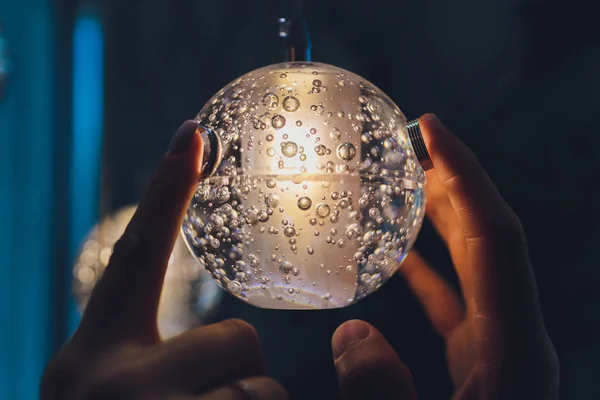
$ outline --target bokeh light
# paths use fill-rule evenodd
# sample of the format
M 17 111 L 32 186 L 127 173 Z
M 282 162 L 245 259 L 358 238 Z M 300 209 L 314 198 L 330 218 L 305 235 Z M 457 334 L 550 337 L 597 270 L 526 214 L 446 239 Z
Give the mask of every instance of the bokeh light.
M 221 300 L 222 293 L 210 276 L 190 254 L 180 236 L 175 244 L 166 272 L 163 289 L 159 305 L 157 322 L 160 334 L 165 339 L 176 335 L 195 326 L 203 324 L 213 313 Z M 75 297 L 81 311 L 85 309 L 93 288 L 108 264 L 115 244 L 124 232 L 126 227 L 136 210 L 136 206 L 128 206 L 105 218 L 101 223 L 94 227 L 84 240 L 73 270 L 73 285 Z

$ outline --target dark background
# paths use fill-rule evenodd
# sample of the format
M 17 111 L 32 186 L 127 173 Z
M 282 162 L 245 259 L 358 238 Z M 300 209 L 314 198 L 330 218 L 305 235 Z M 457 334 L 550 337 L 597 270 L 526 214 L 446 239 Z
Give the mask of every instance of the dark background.
M 313 42 L 313 60 L 341 66 L 367 78 L 390 95 L 410 119 L 432 110 L 474 150 L 510 205 L 522 219 L 528 238 L 547 326 L 561 358 L 563 399 L 600 398 L 598 356 L 599 306 L 597 242 L 600 238 L 597 207 L 600 172 L 600 125 L 598 118 L 600 87 L 600 55 L 597 5 L 590 1 L 445 1 L 351 1 L 305 1 L 305 11 Z M 276 2 L 260 1 L 183 2 L 145 1 L 113 2 L 105 9 L 107 33 L 106 94 L 106 139 L 107 183 L 111 189 L 107 207 L 112 209 L 136 200 L 180 121 L 195 115 L 207 99 L 225 84 L 250 70 L 282 60 L 281 44 L 276 34 Z M 328 342 L 338 323 L 351 318 L 366 319 L 382 331 L 412 371 L 421 399 L 447 399 L 451 389 L 445 367 L 444 348 L 401 278 L 397 276 L 375 294 L 348 309 L 314 312 L 288 312 L 254 309 L 227 295 L 217 318 L 241 317 L 258 327 L 273 375 L 291 391 L 294 399 L 327 399 L 336 397 L 335 376 Z M 450 279 L 455 279 L 445 250 L 429 225 L 424 228 L 416 247 Z
M 313 42 L 313 59 L 351 70 L 384 89 L 410 119 L 432 111 L 473 149 L 507 201 L 520 217 L 527 233 L 546 323 L 561 360 L 561 397 L 567 399 L 600 399 L 599 363 L 600 299 L 598 262 L 600 175 L 600 100 L 600 7 L 590 0 L 554 1 L 495 0 L 359 1 L 306 1 L 304 7 Z M 168 145 L 172 134 L 183 120 L 194 116 L 213 93 L 235 78 L 255 68 L 283 60 L 283 50 L 277 34 L 278 2 L 272 1 L 127 0 L 99 2 L 105 34 L 104 141 L 101 214 L 138 201 L 149 178 Z M 290 391 L 293 399 L 337 399 L 337 389 L 329 344 L 332 333 L 342 321 L 358 317 L 372 323 L 386 336 L 412 372 L 421 399 L 447 399 L 451 391 L 442 344 L 400 276 L 396 276 L 369 298 L 348 308 L 330 311 L 290 312 L 256 309 L 226 295 L 215 319 L 244 318 L 258 329 L 272 374 Z M 57 1 L 57 80 L 67 82 L 70 73 L 68 36 L 79 1 Z M 427 223 L 415 247 L 447 278 L 456 282 L 445 248 Z M 66 316 L 67 291 L 66 277 L 55 279 L 53 350 L 67 339 Z M 57 163 L 56 219 L 68 214 L 69 202 L 60 202 L 68 160 Z M 67 250 L 60 250 L 60 241 L 69 235 L 64 225 L 57 226 L 56 272 L 60 276 L 70 262 Z M 58 143 L 69 136 L 61 130 L 70 108 L 64 107 L 57 112 Z M 58 93 L 57 103 L 69 101 L 68 86 Z

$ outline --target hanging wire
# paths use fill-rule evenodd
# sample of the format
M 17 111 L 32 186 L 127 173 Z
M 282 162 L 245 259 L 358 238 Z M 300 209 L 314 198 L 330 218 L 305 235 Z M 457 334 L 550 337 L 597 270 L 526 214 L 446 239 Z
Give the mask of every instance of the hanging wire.
M 279 4 L 278 34 L 284 43 L 285 57 L 287 61 L 311 61 L 311 54 L 312 46 L 307 23 L 304 17 L 302 0 L 281 0 L 277 3 Z

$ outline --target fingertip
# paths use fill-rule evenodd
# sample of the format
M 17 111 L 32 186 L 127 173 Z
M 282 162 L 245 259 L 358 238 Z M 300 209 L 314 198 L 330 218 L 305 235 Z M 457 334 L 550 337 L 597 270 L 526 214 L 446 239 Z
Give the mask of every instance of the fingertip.
M 339 326 L 332 338 L 332 350 L 342 397 L 346 400 L 350 400 L 370 398 L 391 398 L 414 399 L 416 395 L 410 371 L 400 360 L 392 347 L 378 330 L 366 322 L 358 320 L 351 320 Z
M 441 123 L 440 122 L 437 116 L 433 113 L 427 113 L 419 117 L 419 124 L 422 128 L 422 130 L 424 134 L 424 138 L 426 138 L 431 135 L 426 134 L 431 130 L 432 126 L 433 127 L 437 124 Z
M 468 148 L 464 142 L 450 131 L 440 120 L 434 113 L 424 114 L 418 121 L 422 129 L 423 139 L 430 155 L 435 168 L 433 172 L 439 179 L 448 192 L 451 197 L 454 190 L 448 186 L 451 181 L 458 176 L 460 181 L 467 179 L 471 179 L 474 175 L 481 175 L 482 169 L 475 154 Z M 475 178 L 480 180 L 479 176 Z
M 185 153 L 189 148 L 193 141 L 193 137 L 196 133 L 197 128 L 197 124 L 192 120 L 185 120 L 179 127 L 176 131 L 170 142 L 169 147 L 168 154 L 175 155 L 180 155 Z
M 426 172 L 428 173 L 437 176 L 443 181 L 447 174 L 449 158 L 456 153 L 455 144 L 451 134 L 435 114 L 431 113 L 423 114 L 419 119 L 419 125 L 421 129 L 424 144 L 430 156 L 434 168 Z
M 433 113 L 426 113 L 419 117 L 419 123 L 423 123 L 439 121 L 438 117 Z
M 434 113 L 429 113 L 422 115 L 419 119 L 419 125 L 422 127 L 423 139 L 428 150 L 432 156 L 432 158 L 439 156 L 436 144 L 444 140 L 453 135 L 451 133 Z M 431 160 L 435 163 L 435 159 Z
M 334 359 L 337 359 L 342 356 L 347 349 L 351 346 L 368 337 L 371 331 L 371 325 L 361 320 L 351 320 L 343 323 L 337 328 L 332 337 L 332 350 Z
M 187 163 L 184 159 L 190 162 L 185 168 L 193 173 L 196 180 L 199 176 L 202 168 L 203 148 L 202 136 L 196 121 L 192 120 L 185 120 L 176 131 L 171 141 L 163 163 L 170 165 L 174 163 L 179 164 L 182 162 Z M 172 168 L 167 166 L 167 169 Z

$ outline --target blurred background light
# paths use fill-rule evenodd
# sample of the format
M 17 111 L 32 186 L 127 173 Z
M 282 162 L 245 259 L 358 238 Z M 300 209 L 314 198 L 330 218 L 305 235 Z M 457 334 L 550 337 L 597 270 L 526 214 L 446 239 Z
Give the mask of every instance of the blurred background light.
M 3 28 L 0 22 L 0 102 L 3 98 L 5 89 L 7 83 L 8 77 L 10 70 L 10 62 L 9 58 L 8 45 L 6 39 L 3 34 Z
M 77 16 L 73 30 L 72 65 L 72 145 L 70 183 L 70 234 L 71 240 L 69 253 L 74 255 L 82 238 L 97 221 L 100 209 L 100 182 L 102 153 L 104 84 L 103 33 L 98 11 L 92 7 L 84 7 Z M 79 322 L 79 313 L 75 311 L 75 305 L 70 301 L 68 319 L 69 331 L 73 333 Z
M 55 63 L 56 23 L 53 4 L 46 0 L 0 1 L 0 19 L 2 23 L 2 57 L 7 54 L 5 49 L 10 46 L 10 75 L 0 103 L 0 384 L 0 399 L 28 400 L 38 398 L 38 385 L 43 370 L 52 352 L 53 297 L 54 257 L 54 215 L 55 161 L 58 155 L 54 153 L 56 97 Z M 2 58 L 2 70 L 6 71 L 6 58 Z
M 79 310 L 73 296 L 73 266 L 83 239 L 99 220 L 126 205 L 137 203 L 178 125 L 195 114 L 212 94 L 243 73 L 282 60 L 282 45 L 290 36 L 285 24 L 277 26 L 278 17 L 289 21 L 291 1 L 200 1 L 0 0 L 3 48 L 8 48 L 9 67 L 0 108 L 0 400 L 38 399 L 38 380 L 47 361 L 67 340 L 79 321 Z M 600 223 L 594 205 L 600 201 L 594 182 L 598 180 L 600 168 L 600 120 L 596 117 L 600 82 L 599 3 L 587 0 L 531 2 L 525 0 L 396 2 L 347 0 L 342 8 L 338 2 L 303 2 L 314 46 L 314 58 L 364 76 L 395 99 L 411 99 L 401 106 L 408 116 L 433 111 L 473 149 L 502 194 L 521 219 L 526 231 L 546 324 L 561 360 L 561 399 L 600 398 L 600 383 L 594 375 L 600 350 L 600 292 L 596 288 L 600 273 L 596 265 Z M 345 319 L 365 318 L 383 332 L 413 374 L 420 399 L 448 398 L 451 390 L 442 343 L 403 280 L 396 277 L 362 302 L 343 309 L 304 313 L 257 309 L 225 295 L 211 320 L 240 317 L 257 327 L 270 371 L 296 398 L 329 399 L 339 396 L 328 342 L 334 329 Z M 415 247 L 455 286 L 458 281 L 443 243 L 426 221 Z
M 170 258 L 166 273 L 158 311 L 158 329 L 163 339 L 168 339 L 193 327 L 201 325 L 207 321 L 213 314 L 223 294 L 209 274 L 191 255 L 180 236 L 179 235 Z M 135 213 L 137 206 L 127 206 L 106 217 L 89 232 L 80 248 L 73 270 L 73 290 L 79 311 L 84 311 L 93 288 L 103 274 L 111 256 L 114 245 L 124 232 L 127 225 Z

